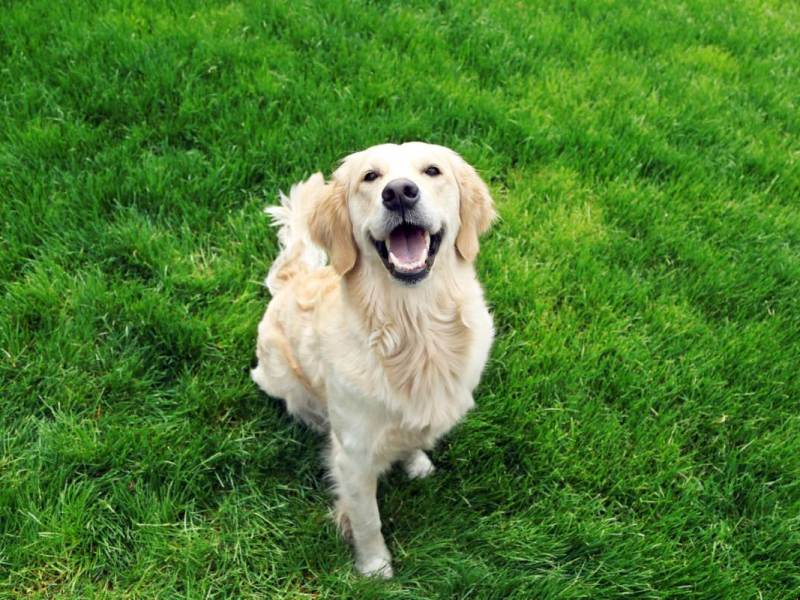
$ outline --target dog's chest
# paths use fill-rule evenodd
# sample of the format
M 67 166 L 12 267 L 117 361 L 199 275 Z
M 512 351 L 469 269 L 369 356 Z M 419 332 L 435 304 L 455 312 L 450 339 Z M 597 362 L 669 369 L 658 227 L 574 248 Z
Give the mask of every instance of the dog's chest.
M 415 436 L 417 447 L 428 445 L 454 425 L 473 404 L 470 388 L 464 383 L 470 379 L 464 376 L 469 369 L 473 332 L 465 324 L 457 310 L 447 313 L 419 315 L 416 321 L 398 319 L 385 322 L 372 332 L 370 343 L 377 358 L 377 368 L 374 376 L 382 381 L 386 402 L 392 412 L 400 416 L 402 426 L 390 432 L 387 437 L 400 443 Z
M 409 399 L 421 396 L 430 397 L 443 392 L 452 394 L 468 361 L 472 334 L 455 307 L 447 311 L 402 316 L 383 322 L 371 332 L 370 345 L 375 349 L 385 377 L 389 385 L 396 393 Z
M 342 311 L 342 319 L 330 327 L 330 334 L 325 336 L 325 356 L 329 358 L 332 379 L 341 382 L 344 394 L 358 399 L 359 419 L 365 419 L 364 406 L 373 406 L 377 412 L 385 410 L 389 422 L 383 422 L 380 429 L 397 421 L 400 430 L 387 434 L 388 444 L 395 439 L 401 446 L 408 437 L 418 436 L 414 443 L 419 447 L 445 433 L 460 420 L 473 405 L 472 392 L 479 378 L 492 337 L 491 319 L 479 293 L 473 293 L 468 299 L 444 293 L 431 296 L 426 302 L 367 302 L 367 295 L 352 302 L 353 311 Z M 365 327 L 351 327 L 345 337 L 334 333 L 347 330 L 346 323 L 361 320 Z

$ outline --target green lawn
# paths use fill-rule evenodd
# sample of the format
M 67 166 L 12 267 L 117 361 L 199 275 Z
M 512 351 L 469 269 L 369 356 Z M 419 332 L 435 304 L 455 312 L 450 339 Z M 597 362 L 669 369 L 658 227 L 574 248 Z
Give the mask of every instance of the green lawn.
M 0 16 L 0 596 L 78 597 L 535 598 L 798 598 L 800 583 L 800 3 L 776 0 L 653 2 L 596 1 L 272 2 L 78 2 L 1 0 Z M 473 412 L 432 454 L 439 471 L 430 480 L 409 482 L 394 472 L 381 485 L 380 502 L 397 578 L 385 584 L 358 577 L 329 517 L 321 439 L 289 420 L 248 378 L 257 324 L 269 298 L 261 284 L 277 243 L 261 209 L 292 183 L 318 169 L 330 173 L 341 156 L 379 142 L 416 139 L 452 146 L 477 167 L 493 190 L 502 219 L 483 244 L 479 267 L 499 333 Z

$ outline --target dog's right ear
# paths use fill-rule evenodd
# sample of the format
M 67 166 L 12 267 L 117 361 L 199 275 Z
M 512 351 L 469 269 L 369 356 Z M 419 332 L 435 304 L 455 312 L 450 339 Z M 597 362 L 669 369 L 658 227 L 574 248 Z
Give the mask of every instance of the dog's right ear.
M 326 185 L 323 194 L 317 201 L 311 211 L 308 223 L 309 231 L 313 242 L 324 249 L 328 255 L 331 265 L 338 274 L 343 276 L 354 268 L 357 260 L 357 247 L 352 232 L 352 226 L 346 202 L 346 186 L 340 182 L 334 180 Z
M 473 262 L 478 254 L 479 246 L 479 236 L 487 231 L 497 217 L 494 203 L 487 185 L 476 172 L 474 168 L 455 152 L 451 151 L 456 177 L 460 192 L 460 225 L 455 244 L 458 253 L 466 262 Z

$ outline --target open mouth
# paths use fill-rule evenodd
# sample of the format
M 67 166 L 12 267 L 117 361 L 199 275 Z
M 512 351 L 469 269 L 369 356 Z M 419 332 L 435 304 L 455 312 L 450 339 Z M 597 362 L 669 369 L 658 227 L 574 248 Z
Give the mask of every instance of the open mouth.
M 442 230 L 435 234 L 431 234 L 425 229 L 419 226 L 407 223 L 402 223 L 391 231 L 386 240 L 380 241 L 372 239 L 375 247 L 385 266 L 391 275 L 400 280 L 407 283 L 415 283 L 425 278 L 431 269 L 442 238 Z

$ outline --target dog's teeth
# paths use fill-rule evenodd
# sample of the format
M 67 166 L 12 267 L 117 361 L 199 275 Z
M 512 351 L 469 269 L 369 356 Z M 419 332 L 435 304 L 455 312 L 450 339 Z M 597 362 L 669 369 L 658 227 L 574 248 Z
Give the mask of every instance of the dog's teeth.
M 431 233 L 423 229 L 421 238 L 425 247 L 412 254 L 418 254 L 418 258 L 412 262 L 407 262 L 397 256 L 392 250 L 392 244 L 391 237 L 387 239 L 386 246 L 387 255 L 384 258 L 386 265 L 389 269 L 390 273 L 411 274 L 416 274 L 430 267 L 432 244 Z M 401 250 L 400 254 L 405 255 L 409 254 L 407 246 L 404 244 L 397 247 Z
M 425 257 L 413 263 L 404 263 L 398 259 L 395 255 L 390 252 L 389 255 L 389 263 L 397 270 L 403 272 L 414 272 L 426 266 L 428 257 L 427 252 Z

